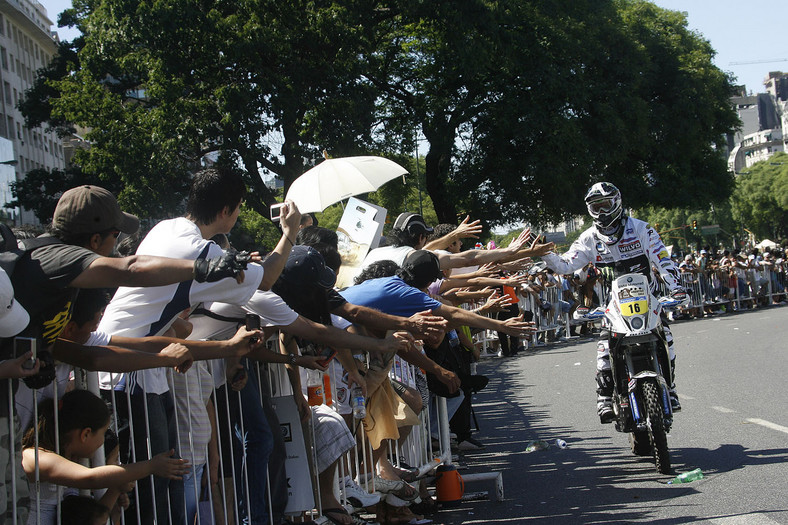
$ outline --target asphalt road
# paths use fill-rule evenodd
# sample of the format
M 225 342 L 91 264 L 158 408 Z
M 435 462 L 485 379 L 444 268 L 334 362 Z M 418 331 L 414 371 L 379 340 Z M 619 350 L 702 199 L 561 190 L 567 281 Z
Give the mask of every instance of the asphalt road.
M 677 416 L 668 441 L 675 473 L 701 468 L 705 478 L 685 485 L 667 485 L 672 476 L 658 474 L 650 460 L 630 454 L 627 436 L 599 423 L 595 405 L 595 339 L 550 346 L 512 358 L 488 359 L 481 363 L 478 371 L 491 377 L 489 387 L 477 397 L 475 405 L 481 431 L 476 435 L 488 446 L 483 451 L 461 455 L 463 473 L 502 471 L 506 499 L 500 502 L 486 501 L 466 502 L 453 509 L 444 509 L 434 516 L 436 523 L 455 524 L 500 523 L 649 523 L 664 524 L 696 522 L 723 525 L 788 523 L 788 308 L 783 306 L 672 324 L 678 356 L 677 385 L 683 408 Z M 538 438 L 554 443 L 548 450 L 525 453 L 527 442 Z M 492 481 L 468 483 L 466 492 L 495 489 Z M 569 443 L 565 450 L 553 446 L 558 437 Z

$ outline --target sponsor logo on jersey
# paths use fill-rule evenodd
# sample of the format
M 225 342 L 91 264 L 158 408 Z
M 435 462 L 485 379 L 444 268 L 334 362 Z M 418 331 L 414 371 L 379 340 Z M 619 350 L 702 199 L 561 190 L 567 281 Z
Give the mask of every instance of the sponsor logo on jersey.
M 667 259 L 671 258 L 670 257 L 667 251 L 663 249 L 663 250 L 659 252 L 658 256 L 660 260 Z
M 635 242 L 630 242 L 625 244 L 621 244 L 618 246 L 619 252 L 623 254 L 633 252 L 637 250 L 642 250 L 642 243 L 638 240 L 633 241 Z
M 596 244 L 596 249 L 599 253 L 603 253 L 605 250 L 605 246 L 603 242 L 599 241 Z

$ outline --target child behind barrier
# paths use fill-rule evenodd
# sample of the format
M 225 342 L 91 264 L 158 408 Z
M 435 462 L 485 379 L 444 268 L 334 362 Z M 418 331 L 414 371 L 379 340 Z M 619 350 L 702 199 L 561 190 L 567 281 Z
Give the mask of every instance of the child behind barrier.
M 64 395 L 58 405 L 57 424 L 56 428 L 54 401 L 50 398 L 39 405 L 38 425 L 29 428 L 23 439 L 22 466 L 31 485 L 31 506 L 28 525 L 36 524 L 36 513 L 40 511 L 42 525 L 55 524 L 58 500 L 58 485 L 75 489 L 109 489 L 98 502 L 108 508 L 113 508 L 120 494 L 131 490 L 135 481 L 151 475 L 177 479 L 187 472 L 189 465 L 185 460 L 169 458 L 175 451 L 164 452 L 150 460 L 124 465 L 109 465 L 90 468 L 81 465 L 78 460 L 90 458 L 104 444 L 105 434 L 110 422 L 110 412 L 102 399 L 86 390 L 75 390 Z M 33 493 L 37 466 L 40 483 L 39 497 Z M 76 494 L 76 490 L 65 490 L 66 495 Z

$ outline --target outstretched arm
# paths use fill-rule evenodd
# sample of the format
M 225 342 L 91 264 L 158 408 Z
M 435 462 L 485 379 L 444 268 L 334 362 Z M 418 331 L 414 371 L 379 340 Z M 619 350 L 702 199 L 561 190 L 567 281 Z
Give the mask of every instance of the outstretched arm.
M 354 323 L 363 325 L 371 329 L 380 331 L 397 330 L 402 330 L 410 332 L 417 337 L 425 336 L 445 329 L 447 323 L 442 317 L 433 315 L 428 311 L 415 314 L 408 318 L 386 314 L 374 309 L 345 302 L 340 306 L 334 309 L 331 313 L 338 315 Z
M 182 475 L 188 472 L 189 464 L 187 460 L 171 458 L 175 451 L 159 454 L 150 460 L 133 463 L 126 465 L 109 465 L 93 468 L 89 468 L 69 460 L 53 452 L 39 449 L 38 457 L 39 463 L 39 480 L 53 484 L 81 489 L 101 489 L 111 487 L 117 487 L 150 475 L 154 475 L 171 479 L 181 479 Z M 25 448 L 23 452 L 22 466 L 29 480 L 34 482 L 35 476 L 35 452 L 33 448 Z
M 262 281 L 259 287 L 260 290 L 269 290 L 280 276 L 294 244 L 296 235 L 299 227 L 301 215 L 295 204 L 291 201 L 286 201 L 282 207 L 282 218 L 280 223 L 283 231 L 282 235 L 276 247 L 265 259 L 262 263 L 265 271 Z
M 442 315 L 452 323 L 486 329 L 500 331 L 515 337 L 523 337 L 535 332 L 534 323 L 527 322 L 523 321 L 523 315 L 507 319 L 503 321 L 482 316 L 463 309 L 444 305 L 442 305 L 436 312 Z

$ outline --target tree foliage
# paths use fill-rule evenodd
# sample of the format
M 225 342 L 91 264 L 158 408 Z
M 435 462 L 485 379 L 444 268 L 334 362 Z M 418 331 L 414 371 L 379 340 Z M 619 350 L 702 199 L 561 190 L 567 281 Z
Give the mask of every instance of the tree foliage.
M 731 199 L 734 220 L 745 226 L 758 238 L 769 238 L 776 240 L 788 237 L 788 154 L 780 152 L 775 154 L 768 160 L 759 162 L 754 165 L 745 173 L 738 176 L 736 182 L 736 189 Z
M 57 170 L 35 169 L 28 172 L 24 179 L 11 183 L 11 188 L 16 199 L 6 204 L 5 208 L 14 208 L 22 205 L 33 212 L 38 220 L 43 224 L 51 222 L 58 199 L 67 189 L 86 184 L 99 184 L 98 178 L 85 174 L 77 168 L 70 168 L 65 170 Z M 107 189 L 114 192 L 119 188 L 108 184 Z
M 689 206 L 723 199 L 731 192 L 732 181 L 720 152 L 723 136 L 737 125 L 729 103 L 730 81 L 711 61 L 714 53 L 707 41 L 687 29 L 685 16 L 640 0 L 604 0 L 597 2 L 478 0 L 457 3 L 396 0 L 385 3 L 358 2 L 247 0 L 241 2 L 122 0 L 76 0 L 60 20 L 77 26 L 84 36 L 62 49 L 63 57 L 43 73 L 24 105 L 27 118 L 61 128 L 71 124 L 87 128 L 91 148 L 78 152 L 75 160 L 84 172 L 120 189 L 121 204 L 140 215 L 162 217 L 179 211 L 192 174 L 207 155 L 218 162 L 241 167 L 251 190 L 247 205 L 263 217 L 277 195 L 262 182 L 262 175 L 277 174 L 288 185 L 319 159 L 324 149 L 333 157 L 379 153 L 414 169 L 413 155 L 421 136 L 428 142 L 419 184 L 393 181 L 374 195 L 392 214 L 415 209 L 414 185 L 422 188 L 434 206 L 436 222 L 455 222 L 467 213 L 491 225 L 525 221 L 543 225 L 582 211 L 582 195 L 593 180 L 608 179 L 620 186 L 632 205 Z

